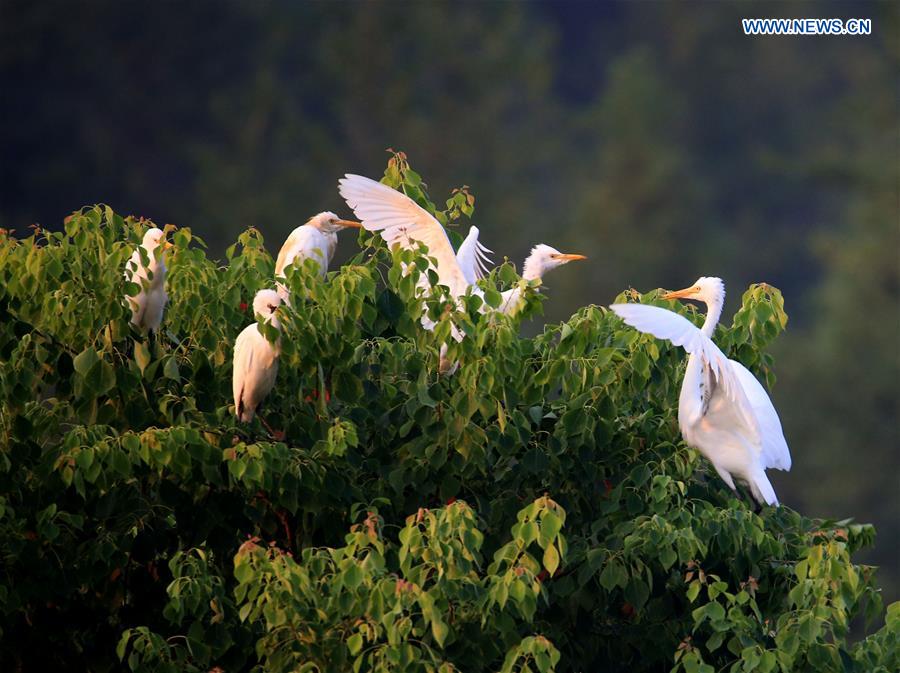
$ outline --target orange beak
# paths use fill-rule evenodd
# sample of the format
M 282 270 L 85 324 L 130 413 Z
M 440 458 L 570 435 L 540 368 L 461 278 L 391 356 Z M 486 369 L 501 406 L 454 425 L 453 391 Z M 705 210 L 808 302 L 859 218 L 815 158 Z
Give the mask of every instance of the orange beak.
M 174 248 L 174 246 L 170 241 L 166 240 L 163 245 L 164 250 L 170 250 Z
M 360 228 L 363 226 L 360 222 L 349 220 L 335 220 L 334 224 L 346 227 L 356 228 Z
M 695 287 L 690 287 L 681 290 L 668 292 L 662 295 L 661 294 L 661 299 L 667 300 L 672 299 L 687 298 L 693 295 L 696 291 Z
M 566 261 L 574 261 L 585 260 L 588 258 L 584 255 L 578 254 L 566 254 L 559 254 L 555 256 L 556 259 Z

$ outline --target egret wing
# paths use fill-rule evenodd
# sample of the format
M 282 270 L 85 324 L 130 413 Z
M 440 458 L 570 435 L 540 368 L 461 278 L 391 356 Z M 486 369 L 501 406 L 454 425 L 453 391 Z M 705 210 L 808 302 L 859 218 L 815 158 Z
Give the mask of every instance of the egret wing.
M 339 192 L 368 231 L 379 231 L 389 246 L 397 244 L 405 248 L 415 248 L 417 242 L 428 246 L 429 255 L 437 260 L 436 272 L 440 283 L 447 286 L 454 297 L 464 294 L 469 284 L 458 262 L 452 246 L 443 227 L 434 217 L 403 193 L 366 177 L 347 173 L 339 182 Z
M 740 363 L 734 360 L 729 360 L 731 368 L 739 381 L 755 415 L 761 433 L 763 467 L 779 469 L 789 471 L 791 467 L 791 458 L 779 417 L 767 393 L 755 376 Z
M 715 379 L 715 383 L 737 407 L 748 428 L 760 436 L 758 423 L 737 374 L 731 366 L 731 362 L 714 343 L 697 327 L 683 316 L 662 308 L 640 304 L 614 304 L 609 307 L 628 324 L 640 331 L 668 341 L 701 358 L 704 367 L 708 367 Z
M 475 285 L 477 281 L 485 277 L 490 272 L 487 265 L 494 264 L 487 254 L 494 252 L 487 248 L 479 242 L 479 229 L 474 225 L 470 227 L 469 233 L 461 245 L 456 255 L 457 260 L 467 282 L 471 285 Z
M 256 325 L 252 324 L 243 329 L 236 339 L 234 347 L 233 366 L 233 397 L 237 416 L 242 419 L 244 411 L 242 401 L 244 391 L 253 361 L 253 333 L 256 329 Z

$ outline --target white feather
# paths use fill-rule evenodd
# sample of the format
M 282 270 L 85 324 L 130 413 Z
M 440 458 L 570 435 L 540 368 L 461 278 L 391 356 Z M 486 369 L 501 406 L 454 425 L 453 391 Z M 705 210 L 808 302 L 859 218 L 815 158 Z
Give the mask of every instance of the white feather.
M 437 265 L 433 267 L 438 277 L 439 283 L 448 287 L 452 296 L 459 297 L 465 293 L 470 284 L 467 280 L 445 231 L 441 224 L 430 214 L 403 193 L 363 176 L 348 174 L 339 181 L 339 191 L 367 230 L 379 232 L 389 246 L 398 245 L 407 249 L 416 247 L 417 242 L 427 245 L 429 256 L 435 258 Z
M 233 367 L 233 390 L 235 413 L 242 422 L 251 422 L 258 406 L 271 391 L 276 379 L 278 367 L 278 351 L 259 330 L 258 324 L 254 323 L 244 328 L 235 341 Z
M 485 254 L 494 252 L 487 248 L 479 242 L 479 229 L 474 225 L 470 227 L 469 233 L 460 246 L 456 255 L 457 261 L 469 285 L 475 285 L 477 281 L 485 277 L 489 272 L 488 265 L 493 265 L 493 261 Z
M 132 282 L 141 286 L 140 292 L 134 296 L 125 296 L 132 313 L 131 322 L 138 330 L 158 332 L 168 298 L 165 288 L 166 268 L 162 254 L 157 254 L 157 249 L 164 240 L 164 233 L 156 227 L 146 231 L 141 245 L 136 248 L 126 265 L 124 275 L 127 281 Z M 146 266 L 142 259 L 142 249 L 148 261 Z
M 679 424 L 685 441 L 706 456 L 726 483 L 734 489 L 733 475 L 746 482 L 757 501 L 777 506 L 778 500 L 764 470 L 770 468 L 790 470 L 791 458 L 778 416 L 767 394 L 759 382 L 742 364 L 727 358 L 704 332 L 682 316 L 662 308 L 638 304 L 617 304 L 609 307 L 632 327 L 682 347 L 690 354 L 679 401 Z M 718 316 L 717 312 L 708 326 L 710 335 Z
M 236 415 L 241 422 L 251 422 L 258 407 L 273 388 L 278 370 L 279 342 L 273 344 L 261 333 L 258 322 L 244 328 L 235 341 L 233 363 L 233 395 Z M 253 310 L 258 320 L 267 322 L 277 329 L 281 329 L 276 311 L 281 302 L 279 295 L 274 290 L 264 289 L 257 292 L 253 301 Z

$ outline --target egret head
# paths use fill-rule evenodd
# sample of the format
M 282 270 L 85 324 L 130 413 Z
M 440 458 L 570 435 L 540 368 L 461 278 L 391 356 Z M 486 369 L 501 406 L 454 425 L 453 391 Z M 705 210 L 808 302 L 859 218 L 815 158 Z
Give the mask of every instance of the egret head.
M 324 211 L 310 218 L 306 224 L 310 225 L 320 230 L 325 233 L 336 233 L 345 228 L 351 227 L 354 228 L 359 228 L 363 225 L 357 221 L 340 219 L 337 215 L 329 211 Z
M 264 289 L 258 291 L 254 297 L 253 306 L 254 313 L 259 321 L 272 322 L 277 308 L 282 304 L 282 300 L 277 291 L 270 289 Z
M 681 290 L 666 293 L 661 296 L 662 299 L 689 299 L 702 302 L 708 305 L 715 305 L 720 306 L 724 303 L 725 295 L 725 290 L 723 281 L 719 278 L 715 277 L 701 277 L 692 285 Z
M 586 256 L 578 254 L 563 253 L 550 246 L 543 244 L 538 244 L 532 250 L 525 262 L 522 277 L 528 280 L 541 278 L 544 273 L 572 261 L 587 259 Z

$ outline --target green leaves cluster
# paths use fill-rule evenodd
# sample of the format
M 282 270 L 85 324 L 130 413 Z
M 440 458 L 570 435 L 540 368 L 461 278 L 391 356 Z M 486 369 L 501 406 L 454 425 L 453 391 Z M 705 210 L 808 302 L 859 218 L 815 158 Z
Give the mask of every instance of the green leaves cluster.
M 254 320 L 247 307 L 257 289 L 271 285 L 273 264 L 258 230 L 246 230 L 220 263 L 206 257 L 203 243 L 186 229 L 175 230 L 167 284 L 170 301 L 160 335 L 146 339 L 129 328 L 123 266 L 147 224 L 99 206 L 73 213 L 62 232 L 0 237 L 0 657 L 14 667 L 151 671 L 259 670 L 452 671 L 685 670 L 896 670 L 898 618 L 891 605 L 885 627 L 861 641 L 851 625 L 855 616 L 882 614 L 873 569 L 853 564 L 851 555 L 875 537 L 870 526 L 806 518 L 786 507 L 753 513 L 680 438 L 675 415 L 684 359 L 681 351 L 631 330 L 603 308 L 590 305 L 531 339 L 519 336 L 519 320 L 540 310 L 542 297 L 529 291 L 526 310 L 517 317 L 481 313 L 481 297 L 469 295 L 457 306 L 439 293 L 424 301 L 415 293 L 418 275 L 429 271 L 421 252 L 386 250 L 378 237 L 360 231 L 360 254 L 322 281 L 312 260 L 287 271 L 294 306 L 283 308 L 279 380 L 262 413 L 286 438 L 275 441 L 259 422 L 241 427 L 230 410 L 231 348 L 238 331 Z M 772 360 L 764 350 L 787 324 L 780 292 L 760 284 L 749 288 L 732 325 L 718 329 L 717 343 L 771 383 Z M 453 193 L 439 212 L 403 156 L 395 154 L 384 177 L 448 223 L 470 215 L 475 201 L 465 188 Z M 486 298 L 519 280 L 506 264 L 483 280 Z M 445 341 L 460 369 L 451 377 L 438 376 L 438 351 Z M 629 291 L 618 298 L 661 304 L 699 321 L 695 310 Z M 419 325 L 423 308 L 438 323 L 432 332 Z M 460 344 L 449 338 L 451 321 L 468 335 Z

